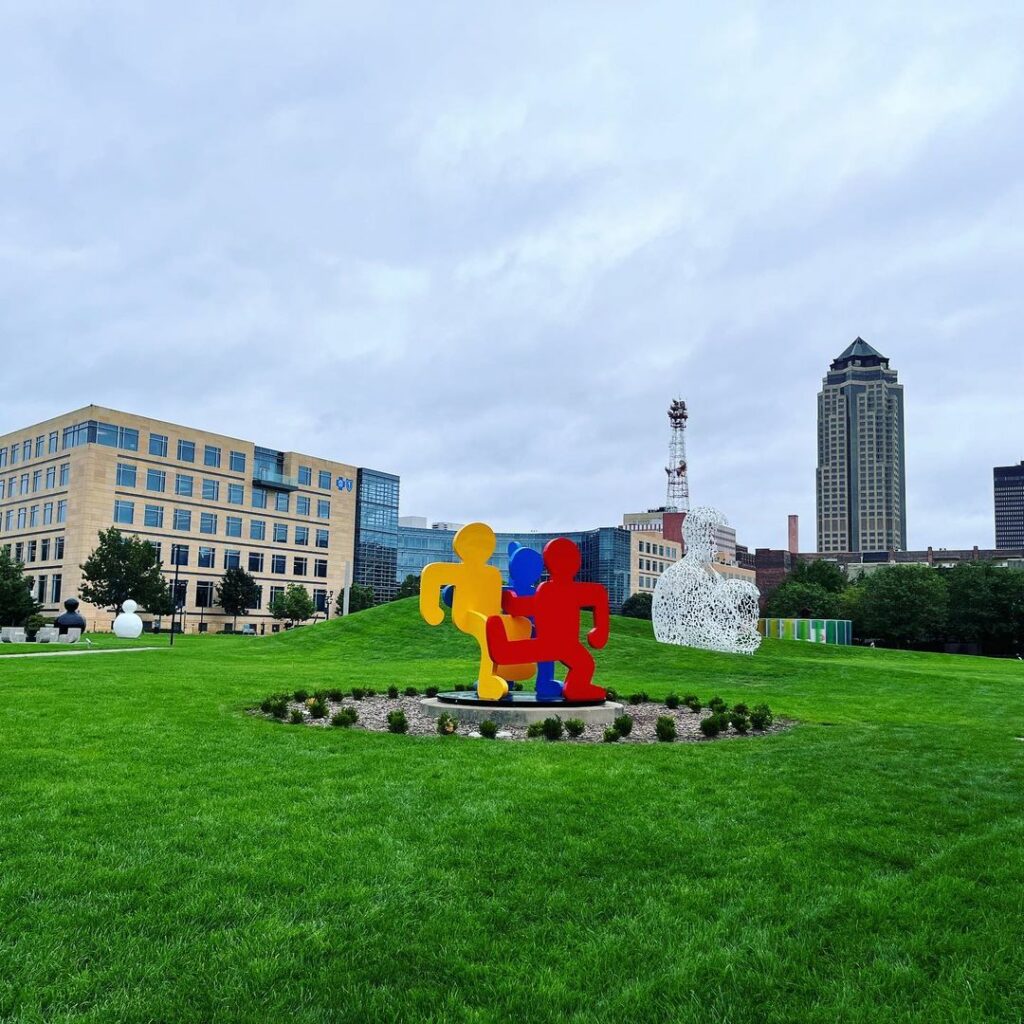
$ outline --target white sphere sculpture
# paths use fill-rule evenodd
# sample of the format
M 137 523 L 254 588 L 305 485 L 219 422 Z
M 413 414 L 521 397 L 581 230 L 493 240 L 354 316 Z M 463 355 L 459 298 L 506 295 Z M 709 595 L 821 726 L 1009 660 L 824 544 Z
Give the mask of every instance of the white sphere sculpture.
M 727 525 L 727 519 L 714 508 L 698 507 L 688 513 L 684 522 L 685 556 L 662 573 L 656 584 L 652 607 L 652 617 L 655 636 L 660 642 L 730 653 L 755 653 L 762 639 L 757 631 L 759 591 L 753 584 L 742 580 L 726 579 L 713 569 L 712 565 L 717 548 L 714 531 L 716 526 Z
M 129 599 L 122 604 L 122 612 L 114 619 L 113 630 L 117 637 L 127 639 L 136 639 L 143 633 L 143 623 L 141 619 L 136 613 L 138 606 L 136 602 Z

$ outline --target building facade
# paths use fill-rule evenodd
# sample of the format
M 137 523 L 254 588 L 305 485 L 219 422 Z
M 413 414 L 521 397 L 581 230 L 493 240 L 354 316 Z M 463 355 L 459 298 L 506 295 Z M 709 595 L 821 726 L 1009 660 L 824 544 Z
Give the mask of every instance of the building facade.
M 667 568 L 682 557 L 683 545 L 679 542 L 666 540 L 658 530 L 629 530 L 631 546 L 631 578 L 634 593 L 645 593 L 653 595 L 658 579 Z
M 818 550 L 822 552 L 899 551 L 907 548 L 905 463 L 904 398 L 895 370 L 890 368 L 888 359 L 858 337 L 831 365 L 818 396 L 818 462 L 816 480 Z
M 0 437 L 0 541 L 25 568 L 45 615 L 57 614 L 64 598 L 78 595 L 82 564 L 96 545 L 98 532 L 113 526 L 156 547 L 166 579 L 177 577 L 177 599 L 186 631 L 220 630 L 232 622 L 216 604 L 216 586 L 227 569 L 239 567 L 253 575 L 261 588 L 260 605 L 239 621 L 267 631 L 276 628 L 268 609 L 273 598 L 290 583 L 302 584 L 324 616 L 348 580 L 385 578 L 393 585 L 397 556 L 398 478 L 326 459 L 261 447 L 249 441 L 93 405 Z M 89 629 L 109 629 L 111 611 L 82 604 Z
M 583 557 L 579 580 L 600 583 L 607 588 L 611 610 L 617 613 L 631 592 L 630 567 L 631 553 L 630 534 L 624 529 L 613 526 L 585 531 L 498 533 L 496 550 L 490 561 L 508 580 L 508 546 L 514 542 L 540 551 L 548 541 L 564 536 L 579 545 Z M 402 581 L 407 575 L 420 576 L 425 566 L 433 562 L 450 562 L 458 560 L 452 549 L 452 541 L 456 531 L 435 526 L 431 527 L 399 525 L 398 578 Z M 402 517 L 403 521 L 419 522 L 418 517 Z
M 1024 547 L 1024 460 L 1018 466 L 995 467 L 993 471 L 994 483 L 995 542 L 997 548 L 1013 548 Z

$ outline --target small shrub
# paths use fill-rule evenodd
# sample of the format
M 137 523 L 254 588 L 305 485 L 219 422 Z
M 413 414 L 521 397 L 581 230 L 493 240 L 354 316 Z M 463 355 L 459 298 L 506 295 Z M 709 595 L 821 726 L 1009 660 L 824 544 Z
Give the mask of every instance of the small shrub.
M 437 718 L 437 732 L 441 735 L 450 735 L 456 732 L 458 724 L 458 720 L 448 713 L 444 712 Z
M 688 708 L 692 713 L 699 713 L 702 709 L 702 704 L 699 698 L 692 694 L 688 694 L 682 698 L 682 704 Z
M 608 743 L 613 743 L 619 741 L 620 737 L 620 733 L 613 727 L 609 727 L 604 730 L 603 737 L 603 742 Z
M 302 724 L 304 721 L 304 715 L 302 711 L 298 709 L 293 709 L 290 713 L 289 720 L 291 724 Z
M 628 714 L 623 714 L 614 718 L 613 727 L 622 738 L 630 735 L 633 727 L 634 719 Z
M 709 701 L 707 706 L 716 714 L 727 709 L 727 706 L 724 700 L 718 696 L 714 696 Z
M 670 742 L 676 739 L 677 733 L 675 722 L 673 718 L 669 716 L 659 716 L 656 722 L 655 729 L 657 739 L 662 742 Z
M 388 698 L 393 699 L 397 699 L 399 695 L 399 691 L 397 686 L 392 685 L 387 688 L 387 694 Z
M 419 691 L 415 686 L 410 686 L 405 689 L 404 694 L 407 697 L 415 697 L 419 695 Z
M 543 721 L 535 721 L 528 724 L 526 732 L 528 738 L 540 738 L 543 734 Z
M 481 736 L 487 739 L 495 739 L 498 731 L 498 727 L 496 723 L 490 719 L 486 719 L 479 724 L 478 729 Z
M 564 733 L 563 723 L 559 716 L 545 718 L 542 724 L 544 738 L 550 741 L 555 741 L 561 739 Z
M 354 687 L 351 692 L 352 699 L 358 701 L 363 700 L 366 695 L 366 691 L 362 688 Z
M 353 708 L 347 707 L 340 710 L 331 717 L 331 725 L 337 727 L 349 727 L 355 724 L 358 719 L 358 712 Z
M 585 723 L 581 720 L 576 718 L 572 718 L 565 721 L 565 730 L 570 737 L 577 738 L 582 735 L 585 729 Z
M 326 690 L 322 689 L 318 689 L 313 691 L 312 698 L 318 700 L 322 699 L 327 700 L 327 695 Z
M 752 725 L 754 729 L 759 731 L 765 729 L 773 723 L 773 714 L 767 704 L 761 704 L 754 707 L 750 716 Z
M 393 733 L 404 733 L 408 731 L 408 721 L 404 712 L 400 709 L 389 712 L 387 716 L 387 726 L 389 731 Z
M 296 702 L 301 703 L 305 702 L 309 697 L 308 690 L 300 689 L 293 692 L 293 698 Z
M 261 709 L 264 713 L 272 715 L 274 718 L 283 720 L 288 714 L 288 695 L 275 695 L 264 700 L 261 705 Z
M 326 691 L 327 698 L 331 701 L 337 703 L 344 699 L 344 691 L 338 688 L 331 688 Z
M 315 719 L 321 719 L 327 717 L 328 709 L 327 701 L 322 698 L 313 698 L 308 704 L 311 717 Z
M 616 701 L 618 698 L 618 694 L 616 690 L 612 688 L 606 688 L 606 699 L 610 701 Z
M 701 720 L 699 727 L 704 736 L 708 738 L 713 738 L 719 735 L 721 731 L 721 726 L 717 715 L 713 714 Z
M 730 723 L 738 734 L 744 735 L 750 731 L 750 720 L 746 715 L 737 713 L 735 709 L 728 716 Z
M 648 694 L 642 691 L 636 693 L 630 694 L 628 698 L 628 703 L 631 705 L 640 705 L 649 701 Z
M 433 698 L 437 696 L 439 692 L 439 688 L 435 686 L 431 686 L 426 688 L 424 692 L 426 697 Z
M 665 705 L 668 709 L 673 710 L 677 709 L 680 705 L 681 701 L 679 696 L 673 693 L 668 695 L 665 699 Z
M 747 705 L 741 702 L 733 705 L 732 711 L 743 716 L 749 716 L 750 711 Z
M 377 696 L 377 690 L 370 688 L 365 688 L 364 693 L 365 697 L 373 697 Z

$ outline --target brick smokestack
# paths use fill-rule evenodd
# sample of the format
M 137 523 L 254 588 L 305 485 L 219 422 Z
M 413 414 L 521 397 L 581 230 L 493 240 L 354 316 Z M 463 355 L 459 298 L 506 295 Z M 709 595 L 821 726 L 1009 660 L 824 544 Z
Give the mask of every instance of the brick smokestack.
M 788 551 L 795 556 L 799 551 L 799 519 L 798 515 L 788 515 Z

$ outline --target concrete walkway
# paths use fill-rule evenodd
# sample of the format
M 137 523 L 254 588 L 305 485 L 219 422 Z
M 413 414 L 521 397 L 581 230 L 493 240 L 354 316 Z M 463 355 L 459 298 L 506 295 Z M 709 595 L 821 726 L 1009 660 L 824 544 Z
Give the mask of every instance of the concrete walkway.
M 138 647 L 136 648 L 111 648 L 76 650 L 55 651 L 22 653 L 6 655 L 0 654 L 0 661 L 21 658 L 30 658 L 64 656 L 77 656 L 110 654 L 133 653 L 148 651 L 169 650 L 169 647 Z

